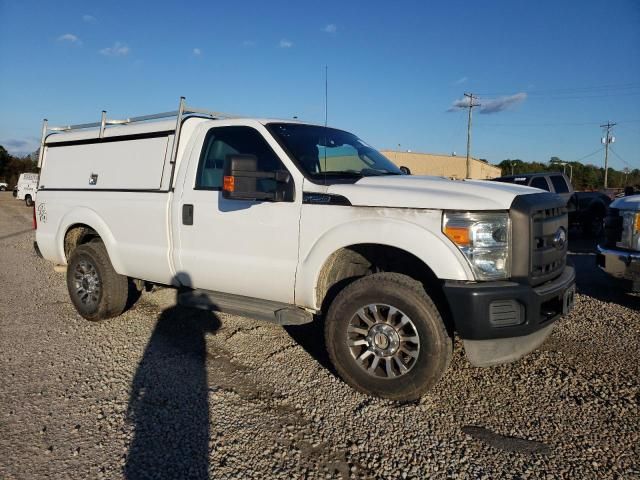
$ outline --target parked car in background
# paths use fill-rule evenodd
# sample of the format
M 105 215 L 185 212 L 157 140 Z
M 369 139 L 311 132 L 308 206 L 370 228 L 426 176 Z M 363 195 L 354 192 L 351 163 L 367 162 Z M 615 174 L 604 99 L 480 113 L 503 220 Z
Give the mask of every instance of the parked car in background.
M 565 174 L 558 172 L 543 172 L 541 173 L 532 173 L 504 176 L 492 179 L 492 181 L 517 184 L 545 190 L 560 195 L 568 204 L 574 191 L 570 181 Z
M 622 280 L 626 283 L 629 290 L 640 293 L 640 195 L 633 195 L 620 198 L 611 203 L 604 223 L 605 239 L 598 247 L 597 263 L 600 268 L 614 277 Z
M 17 184 L 16 195 L 15 195 L 18 200 L 24 200 L 27 206 L 32 206 L 35 201 L 35 197 L 38 184 L 39 175 L 36 173 L 22 173 L 19 177 Z
M 603 223 L 608 207 L 612 201 L 611 197 L 601 192 L 596 191 L 592 192 L 575 192 L 570 200 L 569 217 L 569 225 L 579 227 L 585 235 L 599 236 L 603 230 Z
M 8 188 L 8 184 L 4 182 L 0 182 L 0 191 L 6 191 Z

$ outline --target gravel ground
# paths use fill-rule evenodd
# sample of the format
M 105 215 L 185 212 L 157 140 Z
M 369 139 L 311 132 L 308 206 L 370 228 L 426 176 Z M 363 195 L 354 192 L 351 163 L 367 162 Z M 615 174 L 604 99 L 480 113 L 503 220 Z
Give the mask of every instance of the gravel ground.
M 145 293 L 138 303 L 120 318 L 93 324 L 79 317 L 68 300 L 64 277 L 32 252 L 31 211 L 7 192 L 0 195 L 0 478 L 217 478 L 640 478 L 640 429 L 639 404 L 640 298 L 622 293 L 595 269 L 587 248 L 572 256 L 581 277 L 575 310 L 560 322 L 542 349 L 513 364 L 484 369 L 470 367 L 457 343 L 452 365 L 444 379 L 418 403 L 402 404 L 369 398 L 350 389 L 328 369 L 317 326 L 283 328 L 241 317 L 190 310 L 175 305 L 175 293 L 167 288 Z

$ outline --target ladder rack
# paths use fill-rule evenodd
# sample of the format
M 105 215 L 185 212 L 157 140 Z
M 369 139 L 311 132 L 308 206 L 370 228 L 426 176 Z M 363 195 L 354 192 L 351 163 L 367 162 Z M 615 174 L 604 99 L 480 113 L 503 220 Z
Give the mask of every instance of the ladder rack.
M 99 138 L 103 138 L 106 127 L 113 125 L 128 125 L 134 123 L 142 122 L 166 118 L 176 117 L 176 123 L 174 141 L 174 145 L 171 158 L 173 163 L 177 154 L 177 139 L 179 138 L 183 117 L 190 115 L 200 115 L 209 117 L 213 119 L 222 118 L 240 118 L 240 115 L 230 114 L 221 112 L 211 111 L 186 105 L 185 97 L 180 97 L 179 107 L 178 110 L 121 119 L 107 119 L 107 113 L 104 109 L 101 113 L 101 121 L 97 122 L 53 127 L 49 127 L 47 118 L 43 120 L 43 125 L 37 166 L 41 168 L 46 138 L 49 132 L 66 132 L 91 128 L 99 127 Z

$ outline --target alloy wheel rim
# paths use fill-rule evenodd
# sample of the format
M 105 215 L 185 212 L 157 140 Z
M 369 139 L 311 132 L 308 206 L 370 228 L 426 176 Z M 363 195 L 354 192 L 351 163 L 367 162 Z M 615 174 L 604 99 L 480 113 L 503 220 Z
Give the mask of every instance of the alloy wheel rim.
M 99 301 L 101 290 L 101 283 L 99 275 L 94 265 L 86 260 L 81 260 L 75 267 L 73 276 L 75 292 L 77 297 L 84 305 L 91 306 L 95 306 Z
M 400 377 L 409 373 L 416 363 L 420 352 L 420 341 L 417 329 L 410 317 L 395 307 L 384 304 L 369 304 L 359 309 L 350 320 L 347 329 L 347 344 L 351 354 L 358 366 L 370 375 L 375 377 L 388 379 Z

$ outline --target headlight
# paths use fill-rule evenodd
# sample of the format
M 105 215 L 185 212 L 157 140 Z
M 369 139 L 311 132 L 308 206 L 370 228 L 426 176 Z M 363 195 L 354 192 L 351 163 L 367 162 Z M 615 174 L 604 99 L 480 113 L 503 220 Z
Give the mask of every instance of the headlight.
M 508 278 L 510 274 L 510 223 L 508 213 L 504 212 L 444 212 L 442 229 L 443 233 L 457 246 L 467 259 L 477 280 L 492 280 Z
M 623 227 L 621 237 L 621 241 L 617 243 L 619 247 L 635 250 L 640 250 L 640 212 L 621 210 L 619 214 L 623 219 Z

